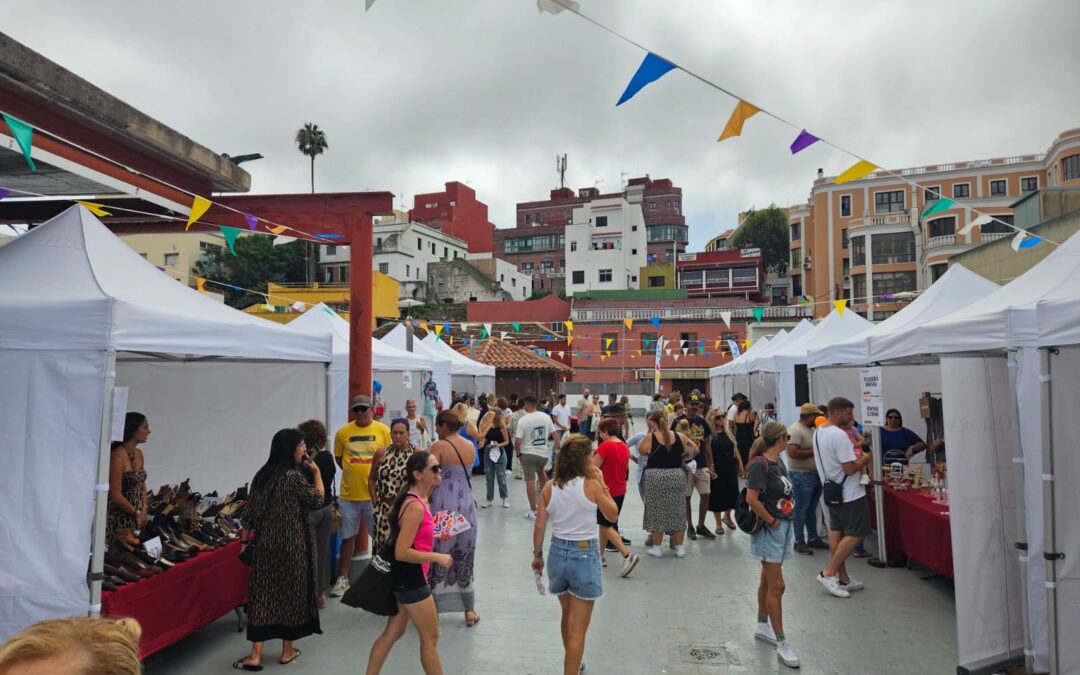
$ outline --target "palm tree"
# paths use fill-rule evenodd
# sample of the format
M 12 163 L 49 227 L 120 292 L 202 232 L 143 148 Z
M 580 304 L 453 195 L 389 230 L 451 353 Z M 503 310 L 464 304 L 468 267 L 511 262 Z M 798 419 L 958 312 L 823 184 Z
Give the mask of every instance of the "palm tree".
M 311 159 L 311 192 L 315 193 L 314 184 L 314 164 L 316 156 L 321 154 L 328 149 L 328 145 L 325 132 L 319 129 L 317 125 L 312 123 L 305 123 L 303 127 L 297 131 L 295 140 L 299 151 Z

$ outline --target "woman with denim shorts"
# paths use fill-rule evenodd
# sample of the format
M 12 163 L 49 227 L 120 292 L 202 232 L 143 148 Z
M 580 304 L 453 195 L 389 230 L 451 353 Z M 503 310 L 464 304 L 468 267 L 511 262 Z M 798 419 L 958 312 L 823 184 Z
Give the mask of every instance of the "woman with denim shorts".
M 614 522 L 618 517 L 618 510 L 600 471 L 592 462 L 592 441 L 579 433 L 568 436 L 556 458 L 553 479 L 546 484 L 542 492 L 534 532 L 534 555 L 532 565 L 533 571 L 542 572 L 545 566 L 542 544 L 548 520 L 552 522 L 552 534 L 547 562 L 549 590 L 558 596 L 562 610 L 562 638 L 565 650 L 563 675 L 574 675 L 585 670 L 583 656 L 586 635 L 595 601 L 603 596 L 602 573 L 597 521 L 597 510 L 608 520 Z
M 782 598 L 785 588 L 781 564 L 792 556 L 794 533 L 792 519 L 794 511 L 793 489 L 786 468 L 779 458 L 790 437 L 785 426 L 774 420 L 766 423 L 751 449 L 747 470 L 746 503 L 762 521 L 760 529 L 751 536 L 751 555 L 760 561 L 762 568 L 758 591 L 758 613 L 755 638 L 776 646 L 777 657 L 784 665 L 795 668 L 799 667 L 799 661 L 784 633 L 782 617 Z

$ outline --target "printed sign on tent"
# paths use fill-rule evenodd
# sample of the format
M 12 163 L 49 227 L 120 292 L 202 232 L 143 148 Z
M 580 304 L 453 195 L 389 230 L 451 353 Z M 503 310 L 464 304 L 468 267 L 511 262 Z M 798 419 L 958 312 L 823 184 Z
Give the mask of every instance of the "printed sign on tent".
M 884 426 L 884 399 L 879 396 L 865 396 L 861 398 L 862 404 L 862 419 L 861 421 L 863 425 Z
M 882 369 L 879 367 L 860 368 L 860 382 L 861 396 L 866 397 L 882 397 Z

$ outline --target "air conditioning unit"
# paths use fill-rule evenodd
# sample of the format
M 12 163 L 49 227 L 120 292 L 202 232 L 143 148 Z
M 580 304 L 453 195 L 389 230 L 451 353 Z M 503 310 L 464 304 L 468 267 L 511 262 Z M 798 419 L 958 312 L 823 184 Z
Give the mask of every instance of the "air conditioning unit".
M 812 260 L 810 256 L 806 256 L 804 259 L 803 264 L 803 269 L 811 269 L 812 265 Z

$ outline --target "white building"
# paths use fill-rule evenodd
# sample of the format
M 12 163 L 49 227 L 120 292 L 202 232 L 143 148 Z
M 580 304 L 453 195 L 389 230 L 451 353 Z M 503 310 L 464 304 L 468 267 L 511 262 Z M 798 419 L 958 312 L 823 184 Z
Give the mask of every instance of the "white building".
M 641 197 L 640 190 L 634 192 L 631 185 L 627 192 L 627 199 L 617 198 L 595 200 L 573 210 L 573 224 L 567 226 L 565 231 L 566 293 L 567 297 L 590 290 L 623 290 L 640 288 L 638 276 L 647 263 L 647 234 L 643 215 L 640 205 Z
M 474 301 L 507 301 L 527 299 L 532 292 L 531 277 L 518 271 L 512 263 L 493 257 L 491 253 L 475 253 L 466 258 L 432 263 L 428 268 L 430 300 L 441 303 L 462 303 Z

